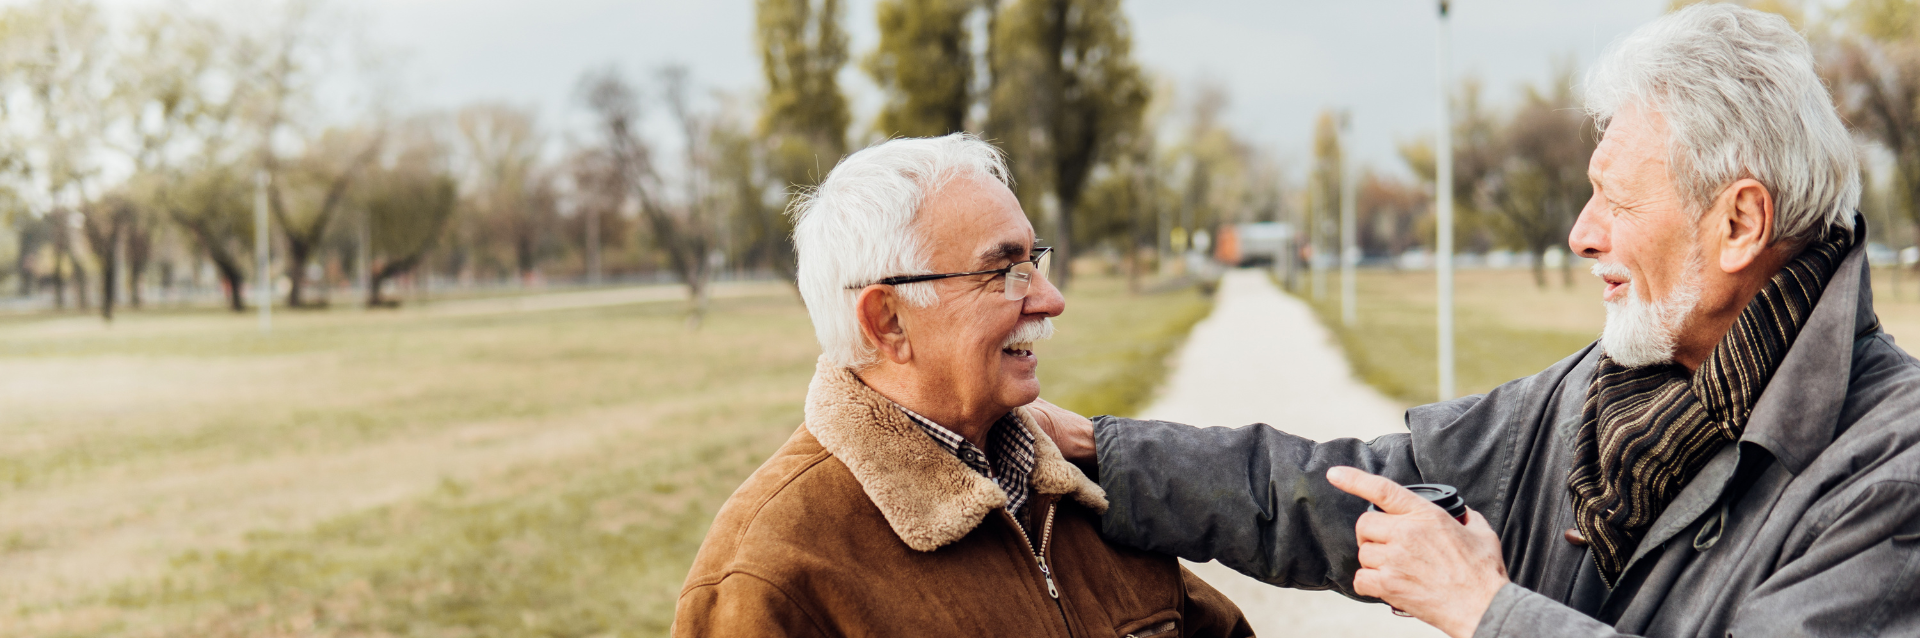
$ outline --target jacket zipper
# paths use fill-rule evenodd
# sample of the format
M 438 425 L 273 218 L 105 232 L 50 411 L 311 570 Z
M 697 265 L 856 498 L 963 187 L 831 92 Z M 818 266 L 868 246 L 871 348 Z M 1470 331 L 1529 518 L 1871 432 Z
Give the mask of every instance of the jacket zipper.
M 1048 594 L 1052 599 L 1061 615 L 1063 623 L 1068 629 L 1068 634 L 1072 635 L 1071 623 L 1068 618 L 1061 600 L 1059 590 L 1046 557 L 1049 549 L 1057 502 L 1049 502 L 1041 531 L 1039 547 L 1028 546 L 1033 553 L 1036 563 L 1046 585 Z
M 1058 589 L 1045 557 L 1049 547 L 1055 511 L 1058 503 L 1050 503 L 1047 512 L 1041 533 L 1040 545 L 1035 554 L 1036 560 L 1047 586 L 1049 595 L 1057 602 L 1060 598 Z

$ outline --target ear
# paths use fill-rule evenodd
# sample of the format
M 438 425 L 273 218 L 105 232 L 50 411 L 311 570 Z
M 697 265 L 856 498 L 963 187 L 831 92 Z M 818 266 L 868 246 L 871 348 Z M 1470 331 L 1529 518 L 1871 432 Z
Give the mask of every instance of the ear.
M 891 287 L 877 284 L 868 286 L 859 293 L 856 302 L 856 314 L 863 335 L 868 342 L 872 344 L 883 359 L 898 364 L 905 364 L 911 360 L 912 353 L 900 312 L 902 305 L 900 299 L 894 295 Z
M 1774 242 L 1774 209 L 1771 194 L 1763 184 L 1751 178 L 1737 180 L 1723 192 L 1719 208 L 1725 212 L 1716 221 L 1715 233 L 1721 244 L 1719 265 L 1723 272 L 1732 274 L 1741 272 L 1752 266 Z

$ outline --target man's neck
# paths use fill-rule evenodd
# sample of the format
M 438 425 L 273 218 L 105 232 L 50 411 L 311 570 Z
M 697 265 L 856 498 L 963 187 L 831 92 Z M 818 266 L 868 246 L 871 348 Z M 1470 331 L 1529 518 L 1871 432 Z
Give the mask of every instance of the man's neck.
M 1682 329 L 1676 344 L 1674 360 L 1691 372 L 1697 371 L 1712 354 L 1750 303 L 1769 283 L 1774 275 L 1784 268 L 1799 251 L 1795 249 L 1790 252 L 1786 250 L 1770 251 L 1745 273 L 1720 277 L 1718 281 L 1710 283 L 1700 308 Z
M 897 404 L 957 434 L 976 446 L 985 449 L 987 436 L 995 422 L 1009 411 L 988 406 L 967 406 L 944 384 L 919 382 L 895 367 L 883 363 L 856 372 L 856 376 L 871 389 Z

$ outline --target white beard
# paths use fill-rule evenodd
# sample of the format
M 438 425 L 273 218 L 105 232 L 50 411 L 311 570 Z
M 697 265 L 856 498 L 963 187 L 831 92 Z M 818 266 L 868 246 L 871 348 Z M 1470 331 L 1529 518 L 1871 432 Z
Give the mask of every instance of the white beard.
M 1672 362 L 1679 331 L 1699 303 L 1704 284 L 1701 273 L 1705 265 L 1701 252 L 1696 248 L 1689 256 L 1680 282 L 1665 298 L 1649 302 L 1642 300 L 1636 293 L 1630 273 L 1624 266 L 1602 262 L 1594 265 L 1591 271 L 1597 276 L 1610 275 L 1628 280 L 1618 299 L 1606 302 L 1606 322 L 1601 341 L 1606 354 L 1620 364 L 1631 369 Z

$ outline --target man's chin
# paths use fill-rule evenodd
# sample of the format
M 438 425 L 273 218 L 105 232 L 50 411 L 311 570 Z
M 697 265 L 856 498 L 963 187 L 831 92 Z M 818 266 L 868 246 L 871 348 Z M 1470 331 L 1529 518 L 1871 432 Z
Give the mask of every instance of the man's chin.
M 1004 384 L 999 395 L 1000 402 L 1011 407 L 1023 406 L 1031 403 L 1040 397 L 1040 386 L 1037 380 L 1030 377 L 1025 379 L 1013 379 Z

